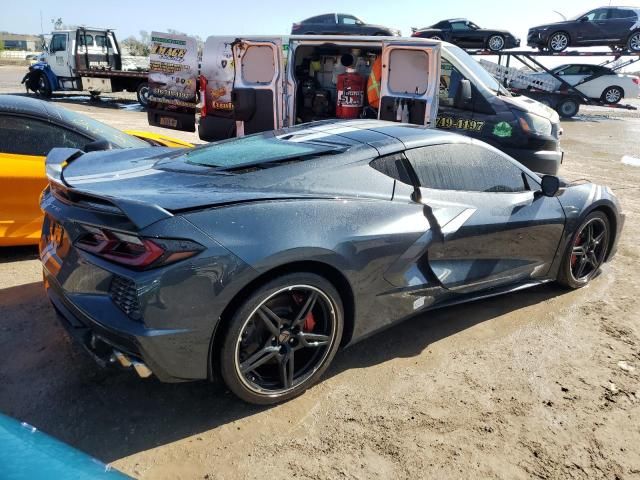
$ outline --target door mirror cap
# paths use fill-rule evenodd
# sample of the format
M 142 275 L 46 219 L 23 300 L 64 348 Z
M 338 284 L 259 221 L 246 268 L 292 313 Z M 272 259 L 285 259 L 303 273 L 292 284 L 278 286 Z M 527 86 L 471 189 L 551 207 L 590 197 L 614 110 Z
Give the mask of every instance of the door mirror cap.
M 554 197 L 558 192 L 560 188 L 560 181 L 558 177 L 551 175 L 544 175 L 541 179 L 541 191 L 544 196 L 549 197 Z
M 97 151 L 113 150 L 114 146 L 110 142 L 104 139 L 100 139 L 87 144 L 84 146 L 83 151 L 86 153 Z
M 584 16 L 580 18 L 580 22 L 585 22 L 589 21 L 589 18 L 586 16 Z
M 471 103 L 472 97 L 472 93 L 471 82 L 467 79 L 462 79 L 456 93 L 454 101 L 455 107 L 459 109 L 465 109 Z

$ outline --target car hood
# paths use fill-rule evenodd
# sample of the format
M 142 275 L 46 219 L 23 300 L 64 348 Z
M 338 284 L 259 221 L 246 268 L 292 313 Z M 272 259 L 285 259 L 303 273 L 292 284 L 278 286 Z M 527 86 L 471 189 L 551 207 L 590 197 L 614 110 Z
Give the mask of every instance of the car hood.
M 566 20 L 567 21 L 563 21 L 553 22 L 533 27 L 532 26 L 529 30 L 533 31 L 534 30 L 539 30 L 556 26 L 564 26 L 570 24 L 575 23 L 574 21 Z

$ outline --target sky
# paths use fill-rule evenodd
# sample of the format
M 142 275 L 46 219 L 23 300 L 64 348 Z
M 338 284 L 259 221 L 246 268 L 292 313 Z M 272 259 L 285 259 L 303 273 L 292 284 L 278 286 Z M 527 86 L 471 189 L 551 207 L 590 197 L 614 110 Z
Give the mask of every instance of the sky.
M 59 3 L 48 0 L 29 0 L 25 5 L 6 1 L 0 19 L 0 31 L 34 34 L 47 33 L 52 30 L 52 19 L 62 18 L 64 24 L 114 28 L 119 39 L 138 34 L 140 30 L 153 31 L 177 30 L 206 39 L 209 35 L 274 34 L 289 34 L 293 22 L 322 13 L 340 12 L 354 14 L 366 22 L 397 28 L 406 36 L 411 35 L 411 27 L 424 27 L 446 18 L 466 17 L 482 27 L 507 29 L 525 41 L 528 28 L 539 24 L 562 20 L 554 10 L 559 10 L 569 18 L 596 7 L 609 4 L 610 0 L 566 0 L 562 2 L 555 0 L 518 1 L 438 0 L 324 0 L 320 1 L 300 0 L 235 0 L 227 2 L 216 0 L 153 0 L 110 0 L 106 2 L 88 2 L 84 0 L 65 0 Z M 615 4 L 640 6 L 640 0 L 617 1 L 613 0 Z
M 428 26 L 442 19 L 457 17 L 466 17 L 483 27 L 507 29 L 525 40 L 528 28 L 537 24 L 560 20 L 560 16 L 552 11 L 557 9 L 569 17 L 606 4 L 610 1 L 570 0 L 503 1 L 453 0 L 448 1 L 418 0 L 324 0 L 320 1 L 300 0 L 248 0 L 224 2 L 217 0 L 153 0 L 112 0 L 97 3 L 84 0 L 67 0 L 60 2 L 45 0 L 30 0 L 24 4 L 5 2 L 0 19 L 0 31 L 35 34 L 48 33 L 52 28 L 51 19 L 61 18 L 65 24 L 114 28 L 121 39 L 144 30 L 165 31 L 169 28 L 205 38 L 210 35 L 269 34 L 289 34 L 292 23 L 317 14 L 334 12 L 351 13 L 368 22 L 401 29 L 404 35 L 410 35 L 412 27 Z M 626 0 L 619 4 L 640 6 L 640 0 Z M 237 12 L 232 11 L 235 4 L 240 7 Z

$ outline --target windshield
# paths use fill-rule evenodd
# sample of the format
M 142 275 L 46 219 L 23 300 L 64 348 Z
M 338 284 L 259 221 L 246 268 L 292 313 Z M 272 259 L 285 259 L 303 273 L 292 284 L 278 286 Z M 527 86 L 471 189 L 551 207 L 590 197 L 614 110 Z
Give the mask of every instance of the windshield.
M 469 70 L 473 75 L 477 81 L 490 90 L 501 95 L 511 96 L 507 89 L 500 84 L 495 78 L 467 53 L 459 47 L 452 45 L 443 45 L 443 50 L 447 59 L 455 66 L 462 71 Z M 450 53 L 453 55 L 446 55 L 446 53 Z
M 148 143 L 89 117 L 79 113 L 59 107 L 55 107 L 49 103 L 46 108 L 53 109 L 61 116 L 62 120 L 73 126 L 78 131 L 98 140 L 103 139 L 108 141 L 114 146 L 118 148 L 136 148 L 149 147 Z
M 314 142 L 291 141 L 286 137 L 276 137 L 271 133 L 253 135 L 221 141 L 191 150 L 183 155 L 183 160 L 190 164 L 227 169 L 233 169 L 274 162 L 297 159 L 304 157 L 308 158 L 328 154 L 337 153 L 344 150 L 344 146 Z

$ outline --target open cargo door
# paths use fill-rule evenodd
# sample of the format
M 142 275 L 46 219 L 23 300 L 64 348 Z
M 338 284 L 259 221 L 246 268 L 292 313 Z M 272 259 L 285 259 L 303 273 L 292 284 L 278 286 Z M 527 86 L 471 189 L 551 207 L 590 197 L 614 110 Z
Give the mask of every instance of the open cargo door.
M 191 132 L 195 131 L 195 117 L 197 100 L 196 93 L 196 84 L 198 72 L 197 44 L 195 39 L 187 36 L 156 32 L 152 32 L 152 38 L 150 56 L 148 115 L 148 121 L 150 125 Z
M 234 118 L 236 122 L 236 131 L 238 136 L 272 130 L 279 127 L 283 109 L 283 65 L 282 40 L 278 38 L 256 40 L 244 39 L 237 39 L 232 45 L 235 73 L 232 95 Z
M 432 44 L 418 45 L 414 42 L 390 41 L 383 43 L 381 87 L 380 92 L 380 107 L 378 111 L 378 118 L 382 120 L 397 121 L 402 117 L 402 109 L 407 108 L 409 123 L 420 125 L 435 126 L 438 108 L 438 101 L 440 66 L 440 45 L 436 43 Z

